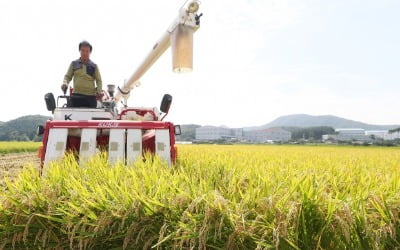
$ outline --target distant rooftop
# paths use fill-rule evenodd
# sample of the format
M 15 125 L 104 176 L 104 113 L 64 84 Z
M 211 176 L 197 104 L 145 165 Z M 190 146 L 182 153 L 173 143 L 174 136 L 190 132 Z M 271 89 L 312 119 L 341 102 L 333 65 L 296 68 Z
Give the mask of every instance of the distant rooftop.
M 365 129 L 359 128 L 337 128 L 339 129 L 335 129 L 335 131 L 362 131 L 360 130 L 365 131 Z

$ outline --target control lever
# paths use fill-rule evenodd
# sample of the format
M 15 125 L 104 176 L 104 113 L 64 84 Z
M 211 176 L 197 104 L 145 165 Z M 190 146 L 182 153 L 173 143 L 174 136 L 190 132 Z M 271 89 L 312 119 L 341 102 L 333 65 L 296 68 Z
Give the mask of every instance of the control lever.
M 68 85 L 64 84 L 66 85 L 62 85 L 62 88 L 61 88 L 63 92 L 63 93 L 65 97 L 68 87 Z

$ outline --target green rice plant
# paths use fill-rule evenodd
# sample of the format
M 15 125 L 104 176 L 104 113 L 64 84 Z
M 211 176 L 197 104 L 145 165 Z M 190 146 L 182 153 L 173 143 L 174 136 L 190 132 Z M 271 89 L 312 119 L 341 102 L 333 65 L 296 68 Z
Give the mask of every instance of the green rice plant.
M 119 164 L 109 166 L 106 154 L 101 154 L 79 165 L 71 155 L 46 167 L 45 175 L 40 177 L 32 166 L 27 168 L 13 181 L 6 181 L 6 185 L 0 192 L 0 248 L 11 249 L 181 249 L 400 249 L 400 152 L 398 148 L 376 148 L 281 146 L 242 146 L 187 145 L 179 147 L 179 160 L 173 167 L 150 155 L 130 166 Z

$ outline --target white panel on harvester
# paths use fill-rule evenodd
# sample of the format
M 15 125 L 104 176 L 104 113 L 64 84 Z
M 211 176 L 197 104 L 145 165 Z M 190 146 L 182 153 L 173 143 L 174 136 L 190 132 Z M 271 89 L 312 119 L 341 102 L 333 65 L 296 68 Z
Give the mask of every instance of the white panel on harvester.
M 46 148 L 45 159 L 45 165 L 50 161 L 52 161 L 60 159 L 63 157 L 65 152 L 68 133 L 68 129 L 64 128 L 52 128 L 54 129 L 50 129 L 49 134 L 48 140 Z
M 135 163 L 142 155 L 142 130 L 140 129 L 128 129 L 127 132 L 127 165 L 131 165 Z
M 81 138 L 80 150 L 80 154 L 79 155 L 81 160 L 86 160 L 96 154 L 96 150 L 97 142 L 96 144 L 97 129 L 82 129 Z
M 125 152 L 125 134 L 126 130 L 124 129 L 112 129 L 110 130 L 109 141 L 109 162 L 112 166 L 113 165 L 117 163 L 120 162 L 124 164 Z
M 171 166 L 171 156 L 170 137 L 169 130 L 167 129 L 157 129 L 155 134 L 156 154 L 163 160 L 167 161 L 169 166 L 170 164 Z

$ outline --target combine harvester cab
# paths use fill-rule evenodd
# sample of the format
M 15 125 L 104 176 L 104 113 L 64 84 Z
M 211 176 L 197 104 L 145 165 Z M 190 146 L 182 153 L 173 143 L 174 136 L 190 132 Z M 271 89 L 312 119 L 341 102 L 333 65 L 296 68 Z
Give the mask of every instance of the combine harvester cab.
M 117 92 L 114 85 L 108 85 L 103 97 L 98 101 L 97 108 L 70 108 L 71 98 L 76 98 L 65 94 L 57 98 L 57 103 L 52 93 L 45 94 L 46 108 L 53 113 L 53 119 L 48 121 L 44 126 L 39 126 L 37 134 L 43 136 L 43 144 L 39 151 L 39 155 L 41 162 L 41 174 L 48 163 L 63 158 L 66 152 L 76 152 L 79 156 L 79 160 L 85 160 L 102 151 L 107 151 L 110 164 L 121 162 L 129 165 L 135 162 L 147 152 L 156 154 L 170 165 L 176 161 L 177 155 L 177 150 L 175 146 L 175 135 L 180 134 L 180 126 L 176 126 L 172 123 L 163 121 L 169 110 L 172 100 L 172 96 L 165 94 L 161 102 L 160 113 L 157 108 L 138 108 L 128 107 L 127 103 L 131 90 L 139 86 L 141 78 L 170 46 L 171 46 L 173 71 L 178 73 L 191 71 L 193 67 L 193 34 L 200 28 L 200 18 L 202 14 L 197 14 L 200 3 L 196 0 L 192 0 L 185 3 L 181 8 L 177 17 L 158 41 L 136 70 L 122 87 L 118 87 Z M 66 99 L 66 104 L 58 108 L 59 99 Z M 122 101 L 123 107 L 117 107 Z

